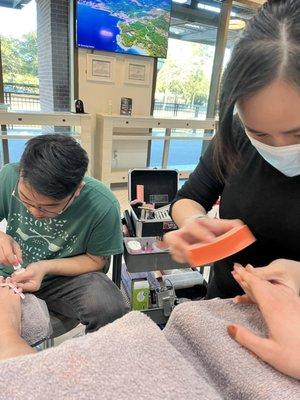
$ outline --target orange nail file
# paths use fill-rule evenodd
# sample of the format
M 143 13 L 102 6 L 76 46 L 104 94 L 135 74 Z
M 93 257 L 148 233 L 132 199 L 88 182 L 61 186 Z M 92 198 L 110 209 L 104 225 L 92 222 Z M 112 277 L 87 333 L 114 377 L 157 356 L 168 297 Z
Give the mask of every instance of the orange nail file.
M 222 235 L 221 235 L 211 242 L 207 243 L 195 244 L 188 247 L 187 254 L 187 258 L 190 264 L 194 267 L 212 263 L 219 260 L 226 258 L 242 250 L 250 245 L 256 241 L 256 239 L 246 224 L 241 226 L 234 228 Z

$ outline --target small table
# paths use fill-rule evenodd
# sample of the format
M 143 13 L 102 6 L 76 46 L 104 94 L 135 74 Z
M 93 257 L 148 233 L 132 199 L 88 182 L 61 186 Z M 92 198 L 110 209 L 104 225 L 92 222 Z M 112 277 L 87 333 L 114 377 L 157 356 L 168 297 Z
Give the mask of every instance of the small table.
M 177 262 L 172 259 L 170 253 L 166 252 L 145 254 L 138 254 L 132 255 L 128 253 L 125 243 L 125 239 L 123 239 L 124 253 L 115 255 L 113 257 L 113 267 L 112 280 L 120 289 L 121 287 L 122 256 L 124 256 L 125 263 L 128 271 L 132 273 L 143 272 L 147 272 L 160 270 L 181 269 L 191 267 L 187 264 L 182 264 Z M 169 318 L 164 315 L 164 308 L 150 308 L 142 311 L 152 319 L 156 324 L 165 324 Z M 199 272 L 203 274 L 203 268 L 201 268 Z
M 166 252 L 146 254 L 139 254 L 133 255 L 129 254 L 127 250 L 123 239 L 124 252 L 123 254 L 125 262 L 128 271 L 132 273 L 141 272 L 146 272 L 162 270 L 179 269 L 188 268 L 191 267 L 187 264 L 178 263 L 172 259 L 170 253 Z M 120 289 L 121 283 L 122 256 L 122 254 L 118 254 L 113 256 L 113 267 L 112 280 Z

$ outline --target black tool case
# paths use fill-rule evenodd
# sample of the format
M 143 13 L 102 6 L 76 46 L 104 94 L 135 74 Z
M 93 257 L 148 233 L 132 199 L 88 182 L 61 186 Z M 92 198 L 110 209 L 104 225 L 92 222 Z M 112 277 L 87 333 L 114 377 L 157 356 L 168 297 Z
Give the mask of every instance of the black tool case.
M 144 185 L 144 199 L 146 203 L 155 203 L 155 209 L 165 206 L 171 203 L 175 197 L 178 189 L 178 184 L 179 176 L 177 170 L 157 169 L 133 169 L 129 171 L 128 182 L 128 196 L 130 202 L 136 199 L 137 195 L 137 185 Z M 177 228 L 173 221 L 169 218 L 162 220 L 158 219 L 146 220 L 141 219 L 141 210 L 137 207 L 133 206 L 131 209 L 131 215 L 135 231 L 137 237 L 146 237 L 161 236 L 167 231 Z

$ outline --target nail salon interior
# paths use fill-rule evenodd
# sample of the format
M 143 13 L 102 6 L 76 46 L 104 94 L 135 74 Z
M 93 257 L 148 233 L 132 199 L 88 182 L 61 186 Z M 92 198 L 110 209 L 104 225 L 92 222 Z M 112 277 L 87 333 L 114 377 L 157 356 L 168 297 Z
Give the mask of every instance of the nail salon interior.
M 0 0 L 0 369 L 0 400 L 149 400 L 300 400 L 300 113 L 300 0 Z

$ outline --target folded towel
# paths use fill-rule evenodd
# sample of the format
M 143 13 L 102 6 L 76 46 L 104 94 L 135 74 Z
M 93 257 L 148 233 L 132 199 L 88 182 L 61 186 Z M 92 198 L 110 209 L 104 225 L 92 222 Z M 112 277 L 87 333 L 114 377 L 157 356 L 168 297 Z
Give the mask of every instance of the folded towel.
M 27 399 L 31 400 L 70 399 L 74 400 L 99 399 L 130 400 L 134 399 L 145 400 L 153 399 L 158 400 L 221 400 L 220 396 L 199 377 L 195 370 L 166 339 L 161 331 L 151 320 L 141 313 L 131 312 L 122 318 L 96 332 L 83 337 L 70 340 L 57 347 L 32 355 L 4 361 L 0 365 L 3 372 L 0 376 L 0 400 L 22 400 Z
M 230 300 L 219 300 L 215 299 L 210 301 L 202 301 L 185 303 L 175 308 L 164 332 L 170 343 L 191 363 L 201 376 L 205 377 L 206 381 L 219 392 L 224 399 L 237 400 L 281 400 L 285 399 L 292 400 L 300 400 L 300 385 L 299 381 L 288 377 L 275 370 L 242 347 L 228 336 L 226 328 L 230 323 L 237 323 L 245 326 L 258 334 L 266 335 L 266 329 L 260 313 L 255 305 L 236 305 Z
M 46 338 L 50 337 L 52 330 L 48 309 L 44 301 L 31 294 L 26 294 L 24 299 L 21 304 L 22 305 L 21 312 L 21 335 L 24 340 L 30 345 L 34 345 L 39 343 Z

